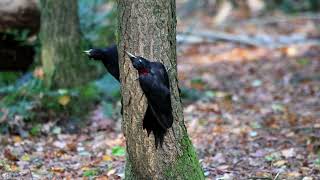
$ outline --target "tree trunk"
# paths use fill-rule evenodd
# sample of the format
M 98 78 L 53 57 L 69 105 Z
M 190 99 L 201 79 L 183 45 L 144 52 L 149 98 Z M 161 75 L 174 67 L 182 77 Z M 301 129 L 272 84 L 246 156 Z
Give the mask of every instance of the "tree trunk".
M 82 52 L 83 51 L 78 17 L 77 0 L 41 0 L 42 9 L 41 18 L 41 35 L 42 51 L 41 57 L 45 75 L 45 81 L 47 86 L 60 88 L 76 86 L 88 81 L 94 72 L 89 66 L 88 62 Z
M 193 180 L 204 179 L 204 176 L 194 149 L 187 133 L 183 118 L 183 114 L 177 78 L 176 53 L 176 23 L 175 0 L 118 0 L 119 20 L 119 48 L 121 88 L 124 109 L 123 116 L 123 131 L 126 137 L 127 153 L 126 171 L 125 172 L 126 179 L 189 179 Z M 163 146 L 163 148 L 156 149 L 153 134 L 148 137 L 146 132 L 142 127 L 142 121 L 146 108 L 146 100 L 140 88 L 139 82 L 137 80 L 137 73 L 124 53 L 124 49 L 141 56 L 164 63 L 167 69 L 170 68 L 169 75 L 171 87 L 171 95 L 174 120 L 173 127 L 168 130 Z

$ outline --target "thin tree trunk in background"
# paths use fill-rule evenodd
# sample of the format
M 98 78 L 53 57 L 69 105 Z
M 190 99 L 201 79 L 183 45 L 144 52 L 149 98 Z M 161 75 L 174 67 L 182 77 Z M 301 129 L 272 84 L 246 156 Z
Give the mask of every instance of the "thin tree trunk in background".
M 90 78 L 94 72 L 90 67 L 82 52 L 83 51 L 80 32 L 78 15 L 77 0 L 41 0 L 42 11 L 41 16 L 41 41 L 42 47 L 41 58 L 45 74 L 45 78 L 46 84 L 50 87 L 55 87 L 60 88 L 77 86 L 93 78 Z
M 125 175 L 127 179 L 135 179 L 139 180 L 146 179 L 189 179 L 193 180 L 204 179 L 203 172 L 200 166 L 197 156 L 187 133 L 183 118 L 183 111 L 179 94 L 177 77 L 176 54 L 176 17 L 175 0 L 159 1 L 161 0 L 118 0 L 119 38 L 119 48 L 121 87 L 124 108 L 123 119 L 123 131 L 126 138 L 127 152 L 127 158 Z M 153 134 L 148 137 L 146 132 L 142 127 L 142 121 L 146 108 L 146 99 L 141 91 L 136 72 L 128 58 L 124 53 L 124 49 L 152 60 L 159 61 L 165 64 L 166 68 L 170 68 L 169 75 L 171 86 L 171 93 L 174 121 L 173 127 L 168 130 L 163 147 L 156 149 Z

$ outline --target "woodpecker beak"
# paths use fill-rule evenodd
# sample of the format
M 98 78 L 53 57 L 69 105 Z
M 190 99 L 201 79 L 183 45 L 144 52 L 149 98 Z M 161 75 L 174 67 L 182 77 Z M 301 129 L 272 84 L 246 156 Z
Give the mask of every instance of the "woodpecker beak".
M 84 54 L 90 55 L 92 50 L 93 49 L 90 49 L 82 52 L 86 53 Z
M 137 57 L 132 54 L 126 51 L 124 52 L 129 56 L 130 60 L 131 58 L 135 58 Z

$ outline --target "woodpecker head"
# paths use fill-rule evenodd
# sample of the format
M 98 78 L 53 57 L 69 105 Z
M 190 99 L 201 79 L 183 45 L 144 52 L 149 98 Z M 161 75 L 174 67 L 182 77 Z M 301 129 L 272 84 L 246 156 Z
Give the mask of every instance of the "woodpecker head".
M 129 57 L 131 61 L 134 68 L 138 70 L 139 74 L 146 74 L 150 72 L 150 61 L 149 61 L 144 58 L 139 56 L 135 56 L 132 54 L 126 51 L 125 51 L 126 53 Z
M 93 48 L 94 49 L 90 49 L 83 52 L 88 55 L 88 57 L 95 60 L 99 60 L 103 59 L 104 53 L 105 52 L 101 49 L 97 49 Z

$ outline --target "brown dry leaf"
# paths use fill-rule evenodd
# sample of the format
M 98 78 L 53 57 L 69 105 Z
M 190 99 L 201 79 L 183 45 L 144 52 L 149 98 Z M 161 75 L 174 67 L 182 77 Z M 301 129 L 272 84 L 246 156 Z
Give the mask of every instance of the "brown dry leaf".
M 298 178 L 302 175 L 298 172 L 290 172 L 286 174 L 287 177 L 294 178 Z
M 306 148 L 307 152 L 312 153 L 315 151 L 315 148 L 313 143 L 309 143 L 309 145 L 308 143 Z
M 213 112 L 217 114 L 221 114 L 221 112 L 218 105 L 216 104 L 201 104 L 201 106 L 200 104 L 198 108 L 200 111 L 207 112 Z
M 4 150 L 4 157 L 11 161 L 18 161 L 19 160 L 17 156 L 18 155 L 13 154 L 10 149 L 8 149 L 8 148 Z
M 219 117 L 215 119 L 215 124 L 220 125 L 222 125 L 226 122 L 220 117 Z
M 51 170 L 52 172 L 57 173 L 62 173 L 66 170 L 62 167 L 52 167 Z
M 218 101 L 219 107 L 222 107 L 220 108 L 226 111 L 232 111 L 233 109 L 233 105 L 231 100 L 229 99 L 224 99 L 220 101 Z
M 285 160 L 281 160 L 274 162 L 273 165 L 274 166 L 280 167 L 286 164 L 288 162 Z
M 65 180 L 72 180 L 72 178 L 73 180 L 72 175 L 68 174 L 67 176 L 66 174 Z
M 191 82 L 191 88 L 199 90 L 204 90 L 205 88 L 205 83 L 193 82 Z
M 285 54 L 285 55 L 289 57 L 293 57 L 297 56 L 298 52 L 297 48 L 295 47 L 283 47 L 282 49 L 281 47 L 281 52 Z
M 241 59 L 248 59 L 248 56 L 249 58 L 251 52 L 246 49 L 242 48 L 234 48 L 231 53 L 232 55 L 233 53 L 233 56 L 238 58 Z
M 97 180 L 108 180 L 108 177 L 106 176 L 100 176 L 95 179 Z
M 279 128 L 279 124 L 277 123 L 279 123 L 277 118 L 274 116 L 272 116 L 270 117 L 264 121 L 264 125 L 271 128 L 278 129 Z
M 214 127 L 213 127 L 212 131 L 214 131 L 212 132 L 216 134 L 220 134 L 224 132 L 225 132 L 225 128 L 222 126 L 218 125 Z
M 270 177 L 273 175 L 267 172 L 257 172 L 256 175 L 258 177 Z
M 54 155 L 55 157 L 59 157 L 63 156 L 66 152 L 63 150 L 56 150 L 58 151 L 54 151 Z
M 307 124 L 314 123 L 314 118 L 313 117 L 309 115 L 304 115 L 306 116 L 302 116 L 301 119 L 301 123 L 303 124 Z
M 306 167 L 302 167 L 298 170 L 303 174 L 307 174 L 310 173 L 311 169 L 312 168 Z
M 19 136 L 13 136 L 13 141 L 16 143 L 20 143 L 22 140 L 23 139 Z
M 83 166 L 81 169 L 82 171 L 86 171 L 91 169 L 91 168 L 87 166 Z
M 35 69 L 33 73 L 34 77 L 35 77 L 42 80 L 44 77 L 44 72 L 42 67 L 39 67 L 35 68 Z
M 288 121 L 291 126 L 296 126 L 297 122 L 298 122 L 298 118 L 297 115 L 293 112 L 291 112 L 288 108 L 287 106 L 284 111 L 283 118 Z
M 101 158 L 95 158 L 95 159 L 91 161 L 90 165 L 93 166 L 95 166 L 99 164 L 102 160 Z
M 186 80 L 187 78 L 185 74 L 185 73 L 182 72 L 178 74 L 178 79 L 181 80 Z
M 10 165 L 10 170 L 14 172 L 20 171 L 19 170 L 18 166 L 17 166 L 13 164 L 14 165 Z
M 69 143 L 67 145 L 68 150 L 72 151 L 76 151 L 77 149 L 77 143 L 73 142 Z

